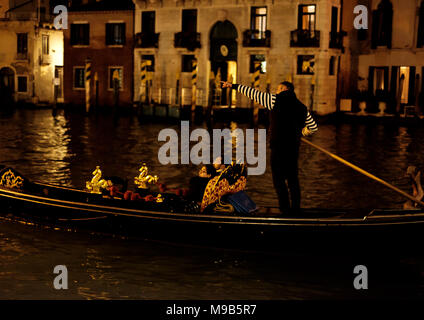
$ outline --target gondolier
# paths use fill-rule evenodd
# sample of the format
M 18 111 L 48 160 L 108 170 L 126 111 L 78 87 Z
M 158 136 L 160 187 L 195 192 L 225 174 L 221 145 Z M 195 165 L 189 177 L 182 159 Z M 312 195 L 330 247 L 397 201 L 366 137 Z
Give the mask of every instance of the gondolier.
M 279 200 L 280 211 L 285 214 L 291 212 L 297 212 L 300 208 L 300 200 L 301 196 L 298 175 L 298 162 L 300 139 L 301 135 L 307 136 L 318 130 L 317 125 L 304 104 L 298 100 L 294 91 L 294 87 L 292 83 L 286 81 L 279 84 L 276 94 L 266 93 L 247 86 L 226 82 L 222 82 L 223 88 L 231 87 L 241 93 L 270 110 L 270 125 L 269 130 L 271 154 L 271 165 L 273 181 Z

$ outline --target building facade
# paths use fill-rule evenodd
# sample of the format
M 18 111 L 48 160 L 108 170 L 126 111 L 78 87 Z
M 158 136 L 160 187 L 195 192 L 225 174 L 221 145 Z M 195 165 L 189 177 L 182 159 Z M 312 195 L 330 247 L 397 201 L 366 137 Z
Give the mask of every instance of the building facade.
M 207 106 L 211 99 L 212 77 L 248 85 L 252 84 L 255 62 L 261 64 L 260 89 L 274 92 L 281 81 L 290 80 L 294 83 L 297 95 L 311 110 L 319 114 L 327 114 L 337 111 L 337 98 L 338 74 L 340 58 L 343 54 L 343 33 L 341 29 L 341 0 L 265 0 L 261 1 L 245 0 L 194 0 L 190 1 L 170 0 L 133 0 L 135 4 L 134 94 L 134 101 L 140 100 L 143 86 L 141 82 L 142 61 L 150 60 L 151 64 L 148 69 L 152 77 L 152 88 L 155 100 L 168 103 L 175 103 L 175 94 L 177 79 L 182 93 L 182 104 L 189 104 L 191 97 L 192 61 L 197 61 L 197 105 Z M 236 96 L 233 105 L 240 107 L 250 107 L 251 103 L 247 98 Z M 215 104 L 229 105 L 228 96 L 223 91 Z
M 132 106 L 133 92 L 133 19 L 134 7 L 131 1 L 121 1 L 106 0 L 102 1 L 74 1 L 70 3 L 68 19 L 69 28 L 64 33 L 64 54 L 65 68 L 64 72 L 65 92 L 65 103 L 71 105 L 85 105 L 86 97 L 85 69 L 87 60 L 91 62 L 90 99 L 91 106 L 108 107 L 116 105 L 121 106 Z M 119 91 L 115 90 L 114 83 L 114 74 L 118 79 Z
M 342 64 L 342 74 L 346 75 L 343 85 L 343 96 L 359 101 L 366 101 L 368 111 L 373 112 L 377 111 L 380 102 L 385 102 L 387 113 L 401 113 L 405 110 L 404 106 L 416 106 L 419 113 L 423 112 L 423 99 L 424 85 L 422 79 L 424 72 L 424 0 L 368 0 L 346 5 L 344 9 L 344 14 L 347 18 L 344 27 L 348 32 L 347 43 L 349 60 Z M 355 17 L 352 10 L 356 4 L 362 4 L 368 8 L 368 29 L 355 30 L 352 22 Z
M 0 20 L 0 36 L 4 45 L 0 48 L 0 77 L 2 101 L 10 103 L 20 101 L 38 104 L 50 104 L 63 99 L 63 85 L 62 81 L 63 69 L 63 34 L 61 30 L 56 30 L 52 25 L 53 18 L 50 14 L 49 1 L 41 1 L 40 5 L 35 1 L 2 1 L 1 6 L 4 15 Z

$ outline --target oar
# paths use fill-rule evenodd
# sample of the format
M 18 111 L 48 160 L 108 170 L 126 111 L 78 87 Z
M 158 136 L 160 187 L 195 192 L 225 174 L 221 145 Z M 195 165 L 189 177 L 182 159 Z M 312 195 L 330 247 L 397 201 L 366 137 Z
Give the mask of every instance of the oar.
M 301 140 L 306 143 L 328 155 L 331 157 L 348 166 L 362 174 L 374 180 L 395 191 L 413 201 L 419 204 L 424 207 L 424 202 L 416 199 L 411 195 L 403 191 L 389 183 L 379 178 L 364 170 L 353 164 L 334 154 L 317 145 L 314 144 L 308 140 L 302 137 Z

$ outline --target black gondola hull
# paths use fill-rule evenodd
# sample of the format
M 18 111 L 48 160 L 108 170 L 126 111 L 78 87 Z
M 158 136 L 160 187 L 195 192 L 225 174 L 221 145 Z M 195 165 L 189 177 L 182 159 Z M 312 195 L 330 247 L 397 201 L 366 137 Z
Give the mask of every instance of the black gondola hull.
M 406 249 L 421 245 L 424 222 L 424 212 L 418 211 L 381 210 L 372 212 L 355 214 L 345 210 L 332 210 L 304 209 L 301 216 L 289 217 L 244 216 L 192 214 L 139 209 L 138 202 L 103 198 L 101 195 L 95 195 L 77 190 L 39 184 L 46 196 L 8 188 L 0 187 L 1 216 L 66 229 L 84 230 L 130 237 L 217 246 L 252 248 L 262 248 L 282 250 L 301 247 L 315 250 L 344 248 L 348 247 L 359 250 L 374 248 Z

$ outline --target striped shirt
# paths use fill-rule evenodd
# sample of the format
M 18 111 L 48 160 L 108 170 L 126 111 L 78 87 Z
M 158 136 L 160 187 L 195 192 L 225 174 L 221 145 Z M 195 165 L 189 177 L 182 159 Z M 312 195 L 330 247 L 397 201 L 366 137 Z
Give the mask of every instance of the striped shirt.
M 263 106 L 269 110 L 272 110 L 274 107 L 276 99 L 276 94 L 266 93 L 250 87 L 238 84 L 233 84 L 233 88 L 244 95 L 253 100 L 257 103 Z M 305 125 L 309 130 L 312 133 L 316 132 L 318 129 L 318 127 L 308 110 L 306 115 Z

